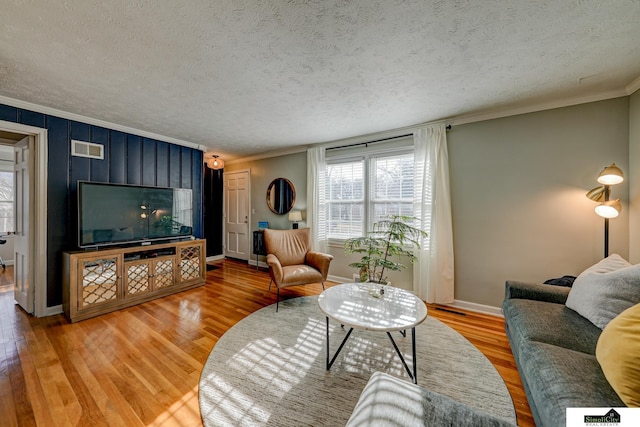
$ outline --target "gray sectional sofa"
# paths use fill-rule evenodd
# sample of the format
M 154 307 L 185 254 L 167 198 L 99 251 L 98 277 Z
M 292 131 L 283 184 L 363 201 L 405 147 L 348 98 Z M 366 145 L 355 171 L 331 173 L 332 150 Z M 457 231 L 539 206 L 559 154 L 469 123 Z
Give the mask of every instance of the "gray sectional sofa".
M 625 407 L 623 403 L 607 381 L 595 356 L 596 343 L 602 331 L 588 320 L 565 306 L 570 288 L 548 285 L 507 281 L 503 306 L 506 331 L 537 427 L 565 426 L 566 407 Z

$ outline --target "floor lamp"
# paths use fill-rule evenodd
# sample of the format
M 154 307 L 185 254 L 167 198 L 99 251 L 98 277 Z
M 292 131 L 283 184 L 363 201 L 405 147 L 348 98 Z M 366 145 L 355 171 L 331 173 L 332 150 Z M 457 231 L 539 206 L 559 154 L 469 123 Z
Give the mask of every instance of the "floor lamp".
M 602 185 L 591 190 L 587 194 L 588 198 L 599 203 L 595 210 L 596 214 L 604 218 L 604 258 L 608 257 L 609 253 L 609 219 L 617 217 L 622 209 L 620 199 L 610 200 L 610 196 L 611 186 L 624 182 L 624 176 L 622 170 L 613 163 L 611 166 L 605 167 L 596 180 Z

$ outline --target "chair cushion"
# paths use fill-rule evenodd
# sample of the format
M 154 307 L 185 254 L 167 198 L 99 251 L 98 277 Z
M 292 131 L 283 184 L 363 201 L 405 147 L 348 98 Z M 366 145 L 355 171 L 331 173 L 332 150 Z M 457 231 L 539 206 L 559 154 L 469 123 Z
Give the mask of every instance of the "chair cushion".
M 264 233 L 265 247 L 268 254 L 274 254 L 278 259 L 280 263 L 283 267 L 288 265 L 305 264 L 306 255 L 310 248 L 310 228 L 301 228 L 303 229 L 283 230 L 264 229 Z
M 596 354 L 597 359 L 609 383 L 627 406 L 632 407 L 640 407 L 640 303 L 622 312 L 605 327 L 597 343 Z
M 566 306 L 583 316 L 601 329 L 605 327 L 615 317 L 628 308 L 640 302 L 640 264 L 632 265 L 617 254 L 613 254 L 581 273 L 576 279 L 566 301 Z
M 313 283 L 321 283 L 323 280 L 322 274 L 317 270 L 310 266 L 302 264 L 303 265 L 292 265 L 283 267 L 283 278 L 281 283 L 277 284 L 279 288 L 290 286 L 294 286 Z

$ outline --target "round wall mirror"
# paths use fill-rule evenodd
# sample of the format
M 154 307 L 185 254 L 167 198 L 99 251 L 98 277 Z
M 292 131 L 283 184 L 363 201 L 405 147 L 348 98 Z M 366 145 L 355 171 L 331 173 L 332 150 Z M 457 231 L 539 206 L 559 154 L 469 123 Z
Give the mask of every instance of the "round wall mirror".
M 272 212 L 282 215 L 288 213 L 292 208 L 295 202 L 296 196 L 295 189 L 292 183 L 287 178 L 277 178 L 272 181 L 268 187 L 266 197 L 268 206 Z

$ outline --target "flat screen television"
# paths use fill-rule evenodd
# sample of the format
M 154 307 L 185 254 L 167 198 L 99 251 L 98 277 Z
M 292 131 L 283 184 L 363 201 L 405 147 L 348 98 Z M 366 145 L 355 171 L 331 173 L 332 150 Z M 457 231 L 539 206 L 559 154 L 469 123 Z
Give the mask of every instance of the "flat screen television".
M 78 181 L 78 246 L 83 248 L 161 240 L 168 240 L 192 235 L 192 189 L 184 189 Z

